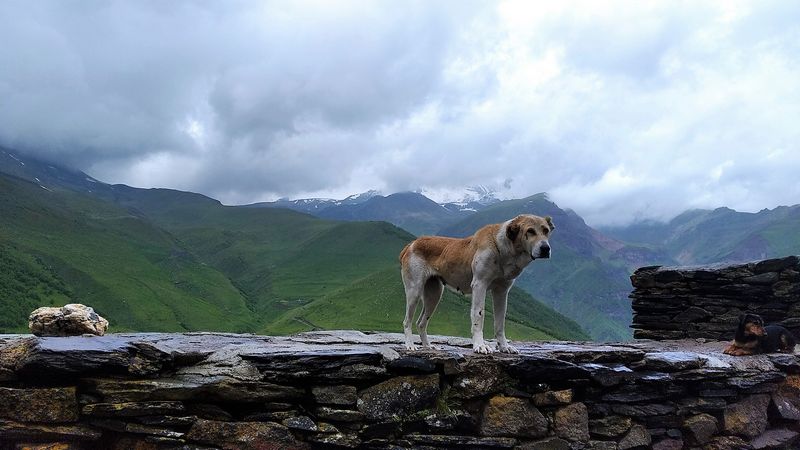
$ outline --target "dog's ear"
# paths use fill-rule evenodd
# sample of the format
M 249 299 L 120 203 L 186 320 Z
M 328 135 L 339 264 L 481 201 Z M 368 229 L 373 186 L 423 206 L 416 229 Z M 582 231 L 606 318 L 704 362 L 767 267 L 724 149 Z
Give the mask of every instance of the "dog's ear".
M 506 228 L 506 234 L 509 240 L 513 242 L 515 241 L 520 231 L 520 225 L 516 219 L 511 221 Z
M 553 223 L 552 218 L 551 216 L 547 215 L 544 219 L 548 224 L 551 230 L 555 229 L 555 227 Z
M 745 322 L 747 318 L 747 314 L 745 313 L 744 313 L 739 316 L 739 326 L 742 327 L 745 325 Z

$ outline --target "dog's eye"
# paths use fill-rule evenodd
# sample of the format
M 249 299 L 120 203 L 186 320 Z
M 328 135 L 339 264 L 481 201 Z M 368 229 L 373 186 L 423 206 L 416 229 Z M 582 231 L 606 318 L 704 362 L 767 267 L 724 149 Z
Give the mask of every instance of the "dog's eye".
M 528 234 L 536 235 L 537 234 L 535 229 L 533 228 L 529 228 L 527 231 Z
M 546 235 L 548 234 L 550 230 L 547 228 L 543 228 L 543 234 Z

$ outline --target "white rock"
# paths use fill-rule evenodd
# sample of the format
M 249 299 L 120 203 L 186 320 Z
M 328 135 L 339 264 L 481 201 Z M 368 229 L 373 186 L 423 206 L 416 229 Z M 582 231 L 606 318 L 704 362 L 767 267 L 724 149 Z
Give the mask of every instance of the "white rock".
M 90 307 L 80 304 L 68 304 L 63 307 L 44 307 L 34 310 L 29 317 L 29 329 L 36 336 L 72 336 L 85 334 L 104 335 L 108 327 L 108 321 L 99 315 Z

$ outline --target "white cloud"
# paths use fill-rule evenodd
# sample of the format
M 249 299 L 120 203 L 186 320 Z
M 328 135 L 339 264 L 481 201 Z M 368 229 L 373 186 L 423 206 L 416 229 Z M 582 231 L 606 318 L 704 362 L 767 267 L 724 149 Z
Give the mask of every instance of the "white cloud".
M 339 197 L 377 187 L 385 192 L 423 188 L 444 198 L 468 185 L 511 185 L 500 194 L 517 197 L 548 190 L 561 206 L 573 208 L 593 225 L 625 223 L 640 218 L 668 219 L 688 208 L 727 206 L 748 211 L 799 202 L 800 82 L 800 6 L 794 2 L 745 1 L 693 2 L 580 1 L 560 2 L 248 2 L 219 4 L 194 2 L 75 4 L 11 1 L 0 4 L 0 24 L 10 45 L 0 47 L 0 144 L 73 164 L 106 181 L 200 191 L 230 204 L 311 195 Z

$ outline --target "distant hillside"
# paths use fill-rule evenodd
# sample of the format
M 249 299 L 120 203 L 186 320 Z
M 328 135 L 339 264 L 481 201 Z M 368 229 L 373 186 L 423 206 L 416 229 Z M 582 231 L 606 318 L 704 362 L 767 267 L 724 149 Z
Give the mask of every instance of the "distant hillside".
M 374 191 L 350 197 L 342 200 L 318 199 L 281 200 L 274 202 L 263 202 L 246 206 L 251 207 L 285 208 L 314 215 L 320 218 L 349 221 L 386 221 L 417 235 L 433 234 L 442 227 L 451 224 L 472 213 L 481 204 L 473 203 L 463 205 L 452 203 L 441 205 L 419 193 L 405 192 L 383 196 Z
M 388 197 L 376 196 L 371 198 L 363 203 L 330 207 L 321 211 L 317 215 L 323 218 L 352 221 L 379 220 L 387 221 L 407 230 L 416 235 L 428 235 L 433 234 L 441 228 L 455 222 L 471 212 L 453 211 L 440 205 L 421 194 L 409 192 L 390 194 Z
M 386 221 L 404 229 L 418 236 L 434 234 L 438 230 L 490 205 L 499 201 L 494 195 L 494 191 L 482 186 L 467 188 L 462 200 L 457 202 L 437 203 L 419 192 L 404 192 L 383 196 L 376 191 L 370 191 L 360 194 L 353 195 L 341 200 L 314 198 L 290 200 L 284 199 L 272 202 L 263 202 L 246 205 L 248 207 L 284 208 L 306 213 L 322 218 L 350 221 Z
M 0 175 L 0 254 L 2 293 L 0 300 L 0 331 L 23 331 L 28 313 L 35 307 L 77 301 L 89 304 L 111 320 L 113 330 L 217 330 L 274 333 L 336 327 L 398 331 L 404 303 L 397 259 L 398 252 L 414 236 L 384 222 L 331 222 L 284 209 L 228 207 L 211 198 L 197 194 L 164 189 L 140 189 L 92 181 L 84 174 L 38 162 L 7 152 L 0 155 L 0 172 L 14 172 L 16 176 Z M 519 299 L 509 311 L 511 338 L 587 338 L 576 324 L 522 293 L 514 292 Z M 441 307 L 468 325 L 468 305 L 460 298 L 447 297 Z M 465 326 L 440 320 L 442 329 L 463 331 Z M 536 310 L 536 319 L 527 315 Z
M 728 208 L 720 208 L 713 210 L 696 210 L 688 211 L 676 217 L 667 223 L 649 222 L 637 223 L 623 228 L 610 228 L 602 230 L 607 234 L 628 242 L 641 244 L 662 251 L 681 264 L 697 264 L 723 262 L 739 262 L 790 255 L 800 254 L 800 204 L 789 207 L 783 206 L 771 210 L 766 209 L 756 213 L 741 213 Z
M 311 198 L 291 200 L 292 199 L 282 199 L 271 202 L 262 202 L 245 205 L 247 207 L 260 207 L 283 208 L 315 215 L 328 208 L 345 205 L 354 205 L 362 203 L 379 194 L 377 191 L 369 191 L 364 193 L 352 195 L 344 199 L 340 200 L 324 198 Z

